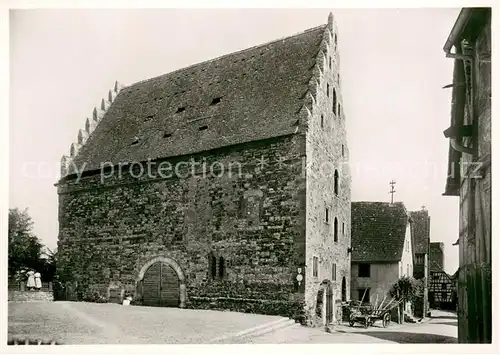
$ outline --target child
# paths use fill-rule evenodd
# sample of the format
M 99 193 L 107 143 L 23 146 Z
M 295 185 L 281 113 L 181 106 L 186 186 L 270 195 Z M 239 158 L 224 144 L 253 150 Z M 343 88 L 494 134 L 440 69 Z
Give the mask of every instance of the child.
M 41 277 L 41 274 L 38 272 L 37 272 L 34 274 L 35 288 L 38 291 L 40 291 L 42 287 Z
M 35 274 L 33 270 L 31 270 L 27 272 L 28 279 L 27 282 L 27 286 L 28 290 L 32 291 L 35 286 L 35 281 L 34 274 Z

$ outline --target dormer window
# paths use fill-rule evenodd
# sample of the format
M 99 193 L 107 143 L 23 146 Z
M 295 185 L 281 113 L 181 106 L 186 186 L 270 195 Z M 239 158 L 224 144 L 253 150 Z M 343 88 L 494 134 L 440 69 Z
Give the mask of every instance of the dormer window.
M 217 97 L 213 99 L 210 105 L 215 105 L 220 103 L 221 101 L 221 97 Z

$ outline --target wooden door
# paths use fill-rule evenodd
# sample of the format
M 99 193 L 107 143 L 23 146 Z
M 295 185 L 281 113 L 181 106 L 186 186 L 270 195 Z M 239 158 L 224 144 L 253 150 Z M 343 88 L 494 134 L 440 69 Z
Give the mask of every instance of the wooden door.
M 144 276 L 142 284 L 143 303 L 145 306 L 168 307 L 179 307 L 179 280 L 177 275 L 170 265 L 158 262 L 149 267 Z
M 331 285 L 327 285 L 326 296 L 326 325 L 330 324 L 333 320 L 333 290 Z

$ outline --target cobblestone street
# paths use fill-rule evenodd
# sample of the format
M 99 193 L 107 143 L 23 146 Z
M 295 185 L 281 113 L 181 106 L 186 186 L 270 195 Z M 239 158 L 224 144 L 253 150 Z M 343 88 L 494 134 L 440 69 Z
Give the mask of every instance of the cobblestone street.
M 457 343 L 457 321 L 456 314 L 437 310 L 432 310 L 432 317 L 419 324 L 410 324 L 412 323 L 399 324 L 391 323 L 388 328 L 384 328 L 378 322 L 368 329 L 358 326 L 350 327 L 346 324 L 341 325 L 336 327 L 334 332 L 329 333 L 317 328 L 307 328 L 296 325 L 254 338 L 246 338 L 240 342 L 262 344 L 280 343 L 284 344 L 317 343 L 325 344 L 330 343 Z

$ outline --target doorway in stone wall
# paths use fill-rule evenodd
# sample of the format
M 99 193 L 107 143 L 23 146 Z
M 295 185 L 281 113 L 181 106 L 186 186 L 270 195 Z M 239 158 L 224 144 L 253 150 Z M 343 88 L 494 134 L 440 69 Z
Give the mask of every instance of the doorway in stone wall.
M 321 321 L 323 325 L 327 325 L 333 322 L 334 312 L 333 290 L 333 286 L 330 280 L 324 280 L 321 284 L 317 294 L 316 307 L 316 315 Z
M 334 310 L 333 297 L 333 288 L 330 282 L 326 287 L 325 293 L 326 297 L 326 302 L 325 307 L 326 305 L 325 316 L 325 324 L 327 325 L 333 322 L 333 314 Z
M 143 304 L 144 306 L 167 307 L 178 307 L 180 302 L 179 294 L 180 295 L 179 279 L 174 269 L 168 264 L 158 261 L 151 265 L 146 271 L 142 280 L 142 290 Z

